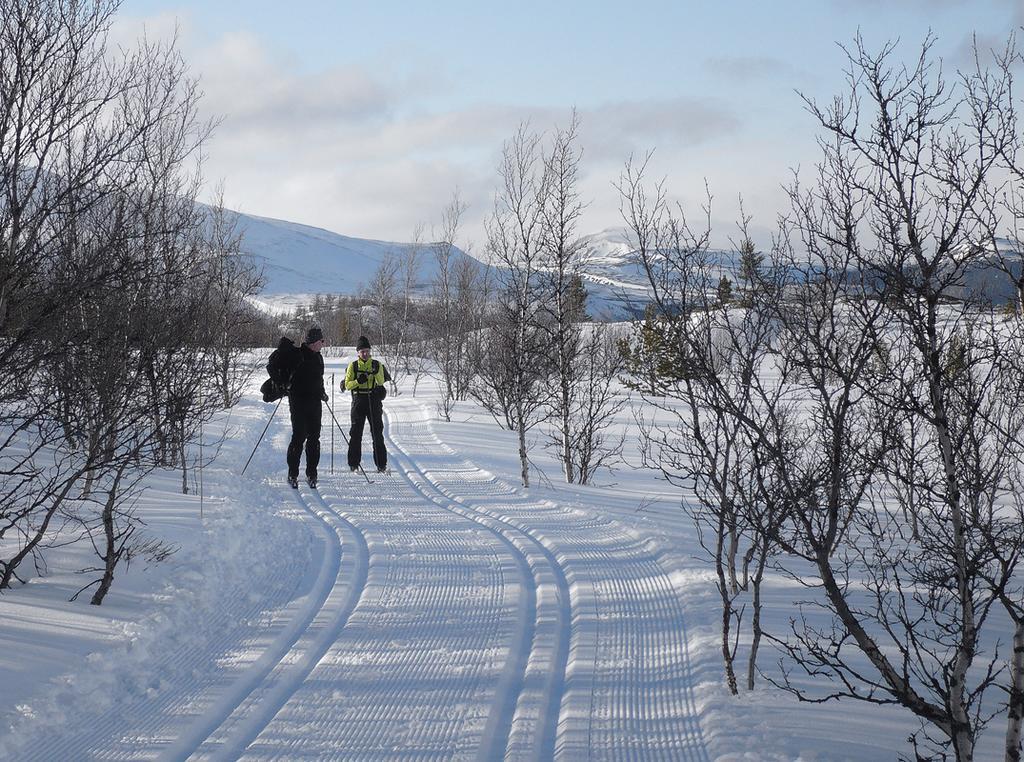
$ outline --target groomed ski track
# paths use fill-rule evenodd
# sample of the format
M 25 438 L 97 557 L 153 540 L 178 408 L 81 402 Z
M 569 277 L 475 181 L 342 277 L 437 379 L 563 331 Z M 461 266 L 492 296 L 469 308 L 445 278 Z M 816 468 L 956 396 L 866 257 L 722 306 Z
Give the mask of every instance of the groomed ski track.
M 709 760 L 692 695 L 684 610 L 658 549 L 625 526 L 577 506 L 543 500 L 473 465 L 471 458 L 442 444 L 425 409 L 412 398 L 389 398 L 386 425 L 391 471 L 385 474 L 329 474 L 322 463 L 319 490 L 278 488 L 320 540 L 307 563 L 269 564 L 265 580 L 254 558 L 254 589 L 266 591 L 264 601 L 243 600 L 223 613 L 224 629 L 214 648 L 221 674 L 203 674 L 204 655 L 187 651 L 161 655 L 181 678 L 117 713 L 32 747 L 29 759 L 287 760 L 292 759 Z M 230 624 L 257 619 L 259 609 L 272 611 L 258 628 Z M 281 451 L 260 457 L 278 475 Z M 287 429 L 286 416 L 277 422 L 277 445 Z

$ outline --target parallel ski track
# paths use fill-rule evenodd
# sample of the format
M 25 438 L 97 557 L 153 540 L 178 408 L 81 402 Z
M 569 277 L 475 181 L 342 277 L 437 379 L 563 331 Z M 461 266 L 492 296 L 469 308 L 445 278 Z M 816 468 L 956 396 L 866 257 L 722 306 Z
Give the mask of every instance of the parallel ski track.
M 326 504 L 315 489 L 304 493 L 293 491 L 297 502 L 320 521 L 330 542 L 315 588 L 315 602 L 289 627 L 290 642 L 276 644 L 264 654 L 262 668 L 251 672 L 237 687 L 227 706 L 212 714 L 183 741 L 187 752 L 172 750 L 164 759 L 184 759 L 190 756 L 220 760 L 236 759 L 302 684 L 337 638 L 365 590 L 368 575 L 369 553 L 364 533 L 343 515 Z
M 328 506 L 345 501 L 347 514 L 366 528 L 371 560 L 366 591 L 344 629 L 310 674 L 244 753 L 244 758 L 267 759 L 304 757 L 358 759 L 409 757 L 419 759 L 492 758 L 491 749 L 481 751 L 480 744 L 490 730 L 503 731 L 489 718 L 488 709 L 509 694 L 505 654 L 509 643 L 522 642 L 533 628 L 526 560 L 500 533 L 423 498 L 407 481 L 383 476 L 370 487 L 349 477 L 320 479 L 323 498 Z
M 32 746 L 19 753 L 18 760 L 125 760 L 152 759 L 162 752 L 180 725 L 182 716 L 206 716 L 208 712 L 218 713 L 223 694 L 235 696 L 237 680 L 247 683 L 258 682 L 249 675 L 263 671 L 264 655 L 243 668 L 239 677 L 232 676 L 229 687 L 225 688 L 225 673 L 234 659 L 244 664 L 255 638 L 265 638 L 268 629 L 278 630 L 269 648 L 272 652 L 282 640 L 288 641 L 296 628 L 268 618 L 267 610 L 284 608 L 295 597 L 304 577 L 303 569 L 289 563 L 272 565 L 253 570 L 252 586 L 265 592 L 258 597 L 248 595 L 249 588 L 230 598 L 229 606 L 208 613 L 206 630 L 218 633 L 215 640 L 203 642 L 197 649 L 184 632 L 179 646 L 167 652 L 153 654 L 155 680 L 131 700 L 117 706 L 117 711 L 92 712 L 62 725 L 53 737 L 43 736 L 33 741 Z M 217 668 L 210 658 L 217 660 Z
M 541 758 L 709 760 L 691 689 L 693 679 L 684 627 L 685 613 L 658 550 L 618 522 L 545 501 L 529 500 L 517 489 L 465 461 L 438 439 L 423 411 L 411 416 L 399 407 L 400 445 L 388 430 L 391 446 L 403 453 L 412 473 L 418 474 L 451 503 L 491 517 L 522 532 L 541 547 L 572 590 L 572 631 L 555 747 L 544 744 Z M 410 458 L 407 449 L 416 448 L 416 458 Z
M 196 713 L 196 703 L 203 703 L 219 690 L 218 679 L 223 674 L 210 663 L 210 657 L 230 654 L 238 644 L 251 636 L 251 623 L 260 619 L 266 607 L 282 605 L 294 595 L 294 585 L 302 576 L 286 577 L 278 568 L 274 574 L 259 581 L 271 589 L 271 594 L 255 602 L 242 595 L 238 599 L 239 605 L 210 613 L 212 625 L 219 633 L 217 640 L 198 649 L 185 645 L 166 654 L 153 654 L 160 666 L 153 671 L 159 677 L 128 704 L 117 706 L 118 711 L 85 718 L 59 728 L 59 733 L 53 738 L 41 737 L 17 759 L 42 761 L 87 759 L 100 760 L 125 760 L 152 759 L 168 739 L 168 718 L 192 714 L 205 714 L 206 708 Z
M 572 616 L 569 583 L 559 559 L 527 528 L 518 526 L 485 509 L 486 501 L 516 499 L 511 487 L 492 478 L 475 481 L 465 477 L 457 479 L 461 486 L 475 486 L 480 497 L 476 500 L 452 492 L 431 476 L 423 464 L 436 461 L 438 452 L 453 455 L 432 433 L 424 438 L 415 434 L 426 422 L 398 420 L 407 438 L 400 444 L 392 434 L 396 415 L 388 416 L 385 432 L 393 456 L 402 463 L 405 477 L 425 499 L 489 528 L 519 550 L 527 560 L 534 592 L 529 605 L 536 624 L 528 637 L 524 636 L 510 652 L 505 694 L 492 709 L 491 733 L 479 758 L 551 759 L 555 753 L 559 714 L 558 707 L 562 699 L 569 653 Z M 479 474 L 477 467 L 449 460 L 445 465 L 449 473 Z
M 336 637 L 366 585 L 368 558 L 366 541 L 356 526 L 328 507 L 314 491 L 305 495 L 287 490 L 319 529 L 324 542 L 322 555 L 311 586 L 297 607 L 294 602 L 304 574 L 291 563 L 253 564 L 252 587 L 266 594 L 250 597 L 247 589 L 230 600 L 228 607 L 210 612 L 209 630 L 218 633 L 217 639 L 194 649 L 187 641 L 171 652 L 154 655 L 159 666 L 154 673 L 169 676 L 170 683 L 155 685 L 115 712 L 86 717 L 50 738 L 42 737 L 17 758 L 45 762 L 53 760 L 234 759 L 301 683 Z M 225 684 L 224 673 L 235 659 L 246 665 Z M 181 717 L 197 717 L 181 732 Z
M 289 600 L 304 576 L 287 564 L 272 564 L 257 586 L 272 593 L 268 598 L 246 600 L 214 613 L 221 636 L 199 652 L 182 647 L 165 658 L 171 675 L 190 675 L 77 732 L 40 740 L 23 759 L 141 759 L 160 753 L 160 759 L 290 759 L 294 758 L 539 759 L 709 760 L 694 704 L 682 605 L 658 549 L 621 524 L 579 508 L 540 500 L 482 470 L 440 442 L 423 407 L 411 400 L 390 405 L 386 434 L 398 475 L 381 475 L 372 486 L 347 474 L 323 479 L 320 491 L 293 492 L 298 506 L 315 520 L 325 542 L 317 577 L 299 605 L 285 606 L 272 615 L 270 643 L 251 639 L 251 619 Z M 223 674 L 203 674 L 211 654 L 233 654 L 247 666 L 226 685 Z M 175 740 L 183 716 L 201 717 Z M 260 647 L 259 657 L 241 656 Z

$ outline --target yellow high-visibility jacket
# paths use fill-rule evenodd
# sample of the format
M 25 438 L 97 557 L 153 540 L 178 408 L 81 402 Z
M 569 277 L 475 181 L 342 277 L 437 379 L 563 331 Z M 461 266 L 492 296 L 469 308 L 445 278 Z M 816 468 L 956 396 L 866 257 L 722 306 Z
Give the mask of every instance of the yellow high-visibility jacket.
M 359 394 L 369 394 L 377 387 L 382 387 L 390 377 L 384 365 L 376 359 L 371 358 L 364 361 L 357 359 L 349 365 L 345 376 L 344 389 Z M 357 373 L 366 373 L 367 379 L 365 383 L 360 384 L 357 379 Z

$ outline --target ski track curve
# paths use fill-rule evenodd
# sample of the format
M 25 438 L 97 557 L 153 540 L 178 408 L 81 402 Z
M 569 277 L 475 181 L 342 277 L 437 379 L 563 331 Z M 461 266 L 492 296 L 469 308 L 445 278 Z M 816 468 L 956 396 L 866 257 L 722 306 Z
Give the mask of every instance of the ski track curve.
M 164 650 L 155 654 L 150 683 L 141 690 L 136 686 L 123 686 L 127 697 L 107 712 L 97 708 L 73 719 L 53 734 L 44 734 L 18 753 L 18 760 L 105 760 L 184 759 L 279 663 L 319 613 L 327 596 L 338 584 L 341 542 L 317 513 L 301 503 L 297 516 L 319 528 L 323 541 L 318 565 L 301 553 L 286 556 L 283 563 L 253 565 L 247 588 L 236 590 L 220 599 L 221 607 L 202 612 L 204 631 L 215 635 L 200 642 L 184 631 L 171 641 L 159 641 Z M 271 470 L 272 457 L 265 452 L 257 462 Z
M 553 758 L 709 760 L 692 691 L 693 677 L 685 631 L 685 613 L 659 548 L 618 522 L 546 500 L 531 499 L 525 492 L 475 466 L 440 441 L 423 406 L 411 403 L 390 406 L 388 439 L 405 457 L 410 467 L 453 503 L 487 515 L 517 529 L 543 547 L 568 584 L 572 595 L 572 626 Z
M 28 759 L 181 760 L 271 759 L 524 759 L 709 760 L 694 700 L 683 607 L 661 550 L 636 532 L 583 506 L 540 499 L 480 468 L 441 441 L 423 404 L 401 397 L 389 403 L 385 433 L 395 470 L 368 485 L 360 474 L 322 475 L 320 489 L 292 492 L 299 513 L 322 540 L 312 560 L 260 565 L 252 584 L 263 596 L 243 596 L 212 615 L 217 637 L 199 653 L 184 646 L 162 656 L 177 682 L 137 697 L 78 732 L 62 732 L 50 743 L 35 744 Z
M 343 506 L 347 516 L 364 528 L 371 556 L 365 591 L 344 628 L 308 676 L 244 752 L 242 759 L 340 758 L 375 759 L 409 756 L 419 759 L 476 758 L 504 670 L 508 643 L 518 640 L 525 622 L 521 593 L 528 585 L 521 577 L 521 563 L 499 536 L 476 523 L 427 501 L 405 481 L 385 475 L 370 488 L 348 476 L 321 478 L 320 490 L 327 505 Z
M 328 549 L 317 581 L 315 602 L 297 617 L 290 628 L 288 642 L 265 652 L 265 663 L 244 680 L 240 680 L 221 711 L 209 714 L 201 725 L 183 739 L 184 749 L 171 748 L 161 759 L 176 760 L 188 758 L 222 760 L 236 759 L 300 686 L 332 644 L 346 623 L 364 590 L 368 574 L 369 555 L 367 542 L 361 530 L 337 511 L 331 509 L 315 491 L 293 492 L 297 502 L 320 522 L 328 539 Z
M 479 758 L 549 759 L 554 756 L 560 703 L 563 694 L 568 656 L 572 616 L 568 581 L 565 572 L 553 553 L 528 531 L 479 508 L 472 499 L 454 494 L 436 478 L 437 464 L 432 470 L 424 465 L 440 453 L 452 454 L 429 429 L 423 410 L 418 410 L 419 415 L 396 424 L 393 415 L 388 416 L 386 434 L 391 450 L 404 467 L 404 475 L 423 497 L 446 509 L 489 527 L 518 549 L 526 559 L 533 586 L 532 606 L 535 623 L 528 643 L 525 636 L 510 654 L 506 695 L 492 708 L 491 732 Z M 446 465 L 450 479 L 466 493 L 477 495 L 476 502 L 513 499 L 514 491 L 507 485 L 484 474 L 483 480 L 472 478 L 481 471 L 469 463 L 453 462 Z M 404 436 L 400 445 L 392 433 L 394 427 L 399 427 Z M 425 423 L 429 434 L 422 434 Z

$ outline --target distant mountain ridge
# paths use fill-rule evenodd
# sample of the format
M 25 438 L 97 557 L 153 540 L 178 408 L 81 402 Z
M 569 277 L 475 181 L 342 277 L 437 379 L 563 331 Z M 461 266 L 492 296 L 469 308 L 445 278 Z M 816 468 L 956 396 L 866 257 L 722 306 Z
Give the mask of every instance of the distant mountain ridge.
M 229 217 L 242 237 L 242 250 L 263 267 L 266 278 L 264 295 L 280 295 L 302 293 L 322 293 L 355 294 L 368 283 L 383 261 L 390 256 L 404 256 L 412 244 L 351 237 L 308 225 L 229 211 Z M 467 256 L 459 251 L 456 256 Z M 424 272 L 424 278 L 429 278 L 429 273 Z
M 312 226 L 228 210 L 228 217 L 242 236 L 242 250 L 263 268 L 266 284 L 257 302 L 270 311 L 287 310 L 317 293 L 353 295 L 364 289 L 382 263 L 389 257 L 406 255 L 415 244 L 350 237 Z M 583 275 L 589 295 L 588 308 L 594 316 L 603 319 L 625 319 L 641 310 L 649 298 L 645 281 L 632 259 L 632 252 L 622 231 L 611 229 L 584 238 Z M 428 246 L 420 256 L 418 294 L 425 294 L 439 267 Z M 456 247 L 453 252 L 453 258 L 474 258 Z
M 243 235 L 242 249 L 264 268 L 266 285 L 257 301 L 270 311 L 286 310 L 318 293 L 353 295 L 364 289 L 382 263 L 390 256 L 405 256 L 415 244 L 351 237 L 303 224 L 229 211 L 229 216 Z M 580 238 L 580 268 L 588 293 L 588 312 L 598 320 L 625 320 L 641 315 L 651 296 L 650 285 L 624 229 L 609 228 Z M 968 291 L 983 290 L 996 300 L 1004 300 L 1014 295 L 1007 277 L 988 265 L 972 269 L 965 285 Z M 419 260 L 418 295 L 425 295 L 437 273 L 437 262 L 428 245 L 420 244 L 424 249 Z M 713 250 L 709 254 L 723 274 L 735 280 L 738 269 L 738 255 L 735 251 Z M 455 247 L 453 258 L 477 259 Z M 999 241 L 1000 247 L 1005 253 L 1014 251 L 1009 241 Z

